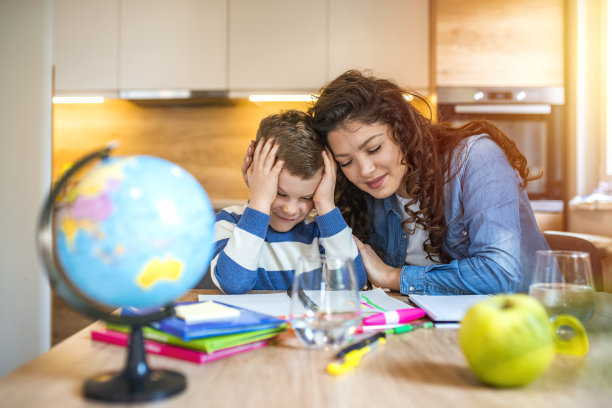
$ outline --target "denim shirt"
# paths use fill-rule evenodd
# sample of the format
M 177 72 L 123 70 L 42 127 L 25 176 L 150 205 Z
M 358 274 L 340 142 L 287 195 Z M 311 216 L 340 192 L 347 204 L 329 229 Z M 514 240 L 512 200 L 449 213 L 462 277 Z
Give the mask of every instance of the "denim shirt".
M 435 264 L 427 266 L 403 265 L 409 236 L 401 227 L 401 211 L 394 195 L 381 200 L 369 196 L 368 205 L 373 222 L 373 231 L 369 242 L 374 250 L 383 255 L 386 264 L 395 267 L 402 267 L 400 279 L 400 291 L 405 294 L 445 295 L 450 294 L 488 294 L 508 292 L 527 292 L 534 266 L 536 250 L 549 248 L 538 227 L 525 190 L 520 188 L 521 177 L 510 164 L 501 148 L 485 134 L 465 138 L 455 149 L 450 175 L 455 174 L 445 185 L 445 212 L 447 231 L 442 247 L 452 260 L 447 264 Z

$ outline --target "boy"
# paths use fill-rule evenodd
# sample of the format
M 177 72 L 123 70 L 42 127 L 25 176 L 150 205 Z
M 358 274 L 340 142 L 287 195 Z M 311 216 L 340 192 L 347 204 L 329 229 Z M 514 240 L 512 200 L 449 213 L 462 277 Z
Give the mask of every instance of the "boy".
M 295 266 L 300 255 L 324 253 L 351 257 L 354 262 L 358 289 L 366 284 L 366 272 L 350 230 L 334 203 L 335 174 L 336 170 L 334 161 L 329 157 L 320 138 L 310 126 L 310 116 L 294 109 L 263 118 L 258 129 L 253 159 L 246 173 L 246 177 L 251 196 L 246 206 L 234 206 L 223 209 L 216 215 L 215 230 L 215 254 L 210 266 L 212 282 L 225 293 L 245 293 L 251 290 L 286 290 L 292 285 Z M 317 213 L 316 218 L 311 212 L 313 205 Z

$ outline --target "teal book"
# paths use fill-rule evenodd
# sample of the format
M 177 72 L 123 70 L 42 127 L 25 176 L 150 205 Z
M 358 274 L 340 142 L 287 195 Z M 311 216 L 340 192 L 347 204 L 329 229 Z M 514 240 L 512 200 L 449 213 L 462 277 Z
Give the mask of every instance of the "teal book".
M 173 335 L 151 327 L 143 327 L 143 336 L 147 339 L 162 343 L 210 353 L 228 348 L 262 340 L 269 339 L 279 334 L 287 329 L 287 323 L 276 328 L 232 334 L 194 339 L 187 341 Z M 107 329 L 127 333 L 131 332 L 129 326 L 120 325 L 112 323 L 106 323 Z
M 215 301 L 215 302 L 228 307 L 237 309 L 240 313 L 236 316 L 196 323 L 188 323 L 184 320 L 176 316 L 169 317 L 159 321 L 151 323 L 150 326 L 158 330 L 168 333 L 185 341 L 189 341 L 194 339 L 212 337 L 233 334 L 275 329 L 279 328 L 287 323 L 284 319 L 231 305 Z M 120 309 L 122 315 L 138 315 L 151 313 L 152 309 L 139 309 L 131 307 L 124 307 Z M 196 302 L 177 303 L 177 305 L 184 305 L 191 304 Z

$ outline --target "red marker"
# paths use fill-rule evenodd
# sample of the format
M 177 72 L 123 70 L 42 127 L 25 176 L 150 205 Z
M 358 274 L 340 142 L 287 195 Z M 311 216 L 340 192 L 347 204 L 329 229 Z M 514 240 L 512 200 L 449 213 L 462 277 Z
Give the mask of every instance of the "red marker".
M 410 308 L 406 309 L 402 309 L 380 313 L 367 317 L 363 321 L 363 325 L 379 325 L 400 324 L 407 323 L 425 316 L 426 312 L 420 308 Z

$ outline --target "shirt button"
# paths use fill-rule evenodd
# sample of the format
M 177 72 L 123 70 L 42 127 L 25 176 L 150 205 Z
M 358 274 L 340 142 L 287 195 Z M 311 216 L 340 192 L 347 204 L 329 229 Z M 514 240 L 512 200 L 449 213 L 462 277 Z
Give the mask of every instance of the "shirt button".
M 405 239 L 406 239 L 406 235 L 403 235 L 402 238 Z
M 410 286 L 409 289 L 410 291 L 414 291 L 414 287 L 412 286 Z
M 463 229 L 462 233 L 464 236 L 468 235 L 468 232 L 464 230 Z

